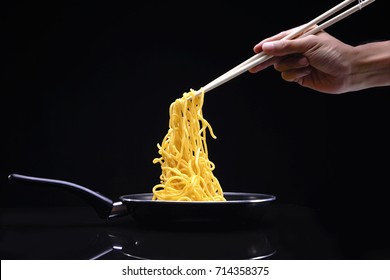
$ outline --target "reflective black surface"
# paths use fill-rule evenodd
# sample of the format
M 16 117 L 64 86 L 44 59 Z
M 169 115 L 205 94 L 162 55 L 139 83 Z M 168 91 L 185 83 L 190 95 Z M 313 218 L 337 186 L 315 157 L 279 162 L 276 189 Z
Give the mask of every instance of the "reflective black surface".
M 382 229 L 366 229 L 364 225 L 355 227 L 347 222 L 343 223 L 331 214 L 327 215 L 313 209 L 300 206 L 274 203 L 268 210 L 261 221 L 256 225 L 245 226 L 236 224 L 233 217 L 231 225 L 218 226 L 209 225 L 205 226 L 168 227 L 151 225 L 137 225 L 130 216 L 109 220 L 101 220 L 92 209 L 87 207 L 26 209 L 21 208 L 1 209 L 0 254 L 1 259 L 390 259 L 389 241 Z

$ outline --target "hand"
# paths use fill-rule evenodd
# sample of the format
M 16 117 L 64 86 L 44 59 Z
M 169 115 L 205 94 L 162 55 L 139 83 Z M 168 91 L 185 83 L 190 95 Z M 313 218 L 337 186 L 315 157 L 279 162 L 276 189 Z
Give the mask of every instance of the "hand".
M 276 70 L 280 72 L 283 79 L 290 82 L 296 82 L 303 86 L 322 92 L 335 94 L 350 91 L 351 63 L 354 58 L 354 47 L 346 44 L 342 42 L 323 31 L 315 35 L 309 35 L 303 38 L 299 38 L 292 40 L 280 40 L 291 31 L 286 31 L 281 33 L 260 42 L 254 48 L 254 52 L 258 53 L 262 51 L 275 57 L 249 70 L 251 73 L 255 73 L 268 67 L 273 65 Z

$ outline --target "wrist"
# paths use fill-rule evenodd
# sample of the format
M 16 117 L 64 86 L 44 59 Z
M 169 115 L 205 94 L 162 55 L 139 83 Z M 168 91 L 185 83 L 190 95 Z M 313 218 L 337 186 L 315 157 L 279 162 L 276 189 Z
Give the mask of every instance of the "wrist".
M 353 56 L 351 67 L 351 76 L 350 83 L 351 91 L 355 91 L 373 87 L 388 86 L 390 85 L 390 41 L 386 41 L 382 42 L 377 42 L 365 44 L 354 47 Z

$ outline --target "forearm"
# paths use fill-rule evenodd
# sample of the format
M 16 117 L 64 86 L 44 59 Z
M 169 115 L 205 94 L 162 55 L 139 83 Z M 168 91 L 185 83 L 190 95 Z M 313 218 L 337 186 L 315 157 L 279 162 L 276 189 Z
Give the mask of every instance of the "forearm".
M 390 41 L 385 41 L 381 42 L 377 42 L 360 45 L 355 47 L 353 61 L 351 65 L 351 73 L 350 86 L 352 91 L 364 89 L 373 87 L 388 86 L 390 85 Z

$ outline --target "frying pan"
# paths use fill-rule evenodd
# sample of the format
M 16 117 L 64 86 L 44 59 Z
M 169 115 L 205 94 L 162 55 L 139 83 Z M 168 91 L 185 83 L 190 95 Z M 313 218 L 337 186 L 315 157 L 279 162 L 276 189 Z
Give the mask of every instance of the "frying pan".
M 203 201 L 195 202 L 197 201 L 189 202 L 152 200 L 152 193 L 145 193 L 131 194 L 120 196 L 118 200 L 114 201 L 107 197 L 86 187 L 71 182 L 60 180 L 28 176 L 19 174 L 10 174 L 8 178 L 13 181 L 46 184 L 68 190 L 83 199 L 93 207 L 100 218 L 107 219 L 126 215 L 130 215 L 135 221 L 141 225 L 161 225 L 184 224 L 248 224 L 256 223 L 260 221 L 268 205 L 276 199 L 274 195 L 255 193 L 231 192 L 224 192 L 224 196 L 227 201 L 215 202 Z

